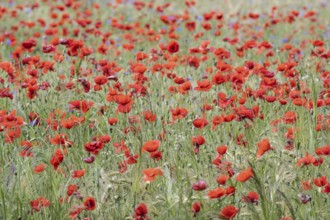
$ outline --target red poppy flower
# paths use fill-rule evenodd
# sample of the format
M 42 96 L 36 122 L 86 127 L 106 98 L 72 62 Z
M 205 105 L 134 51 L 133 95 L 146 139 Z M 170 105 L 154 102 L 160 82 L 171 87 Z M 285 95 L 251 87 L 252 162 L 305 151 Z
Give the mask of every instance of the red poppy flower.
M 320 176 L 322 177 L 315 178 L 313 181 L 316 186 L 321 187 L 325 186 L 327 183 L 327 177 L 325 176 Z
M 227 97 L 225 93 L 221 92 L 219 92 L 217 96 L 219 98 L 216 100 L 214 100 L 214 103 L 218 105 L 220 107 L 224 109 L 231 104 L 236 100 L 236 96 Z
M 193 125 L 197 128 L 199 128 L 201 130 L 206 126 L 208 125 L 208 121 L 206 119 L 202 118 L 197 118 L 199 119 L 195 119 L 193 122 Z
M 207 195 L 209 195 L 207 196 L 211 199 L 217 198 L 220 198 L 225 195 L 226 195 L 226 190 L 220 187 L 213 190 L 210 190 Z
M 250 109 L 242 105 L 241 105 L 237 108 L 233 108 L 233 109 L 235 113 L 238 117 L 236 120 L 239 121 L 241 121 L 245 119 L 246 118 L 251 120 L 252 122 L 255 117 L 256 116 L 254 112 Z
M 95 76 L 94 78 L 94 82 L 98 85 L 103 85 L 107 83 L 108 82 L 108 78 L 106 76 L 102 75 L 103 76 Z
M 226 152 L 228 147 L 226 146 L 221 146 L 217 147 L 216 151 L 217 149 L 217 151 L 220 155 L 224 155 Z
M 234 218 L 239 210 L 239 208 L 237 208 L 231 205 L 229 205 L 225 207 L 220 211 L 219 215 L 220 215 L 223 219 L 230 220 Z
M 236 190 L 234 186 L 230 186 L 226 188 L 225 189 L 225 193 L 227 196 L 234 195 Z
M 175 120 L 180 119 L 186 117 L 187 113 L 188 115 L 188 111 L 187 109 L 178 107 L 179 108 L 173 109 L 170 110 L 172 114 L 172 118 L 175 122 Z
M 224 123 L 224 116 L 222 115 L 220 116 L 214 116 L 212 121 L 212 125 L 211 129 L 214 130 L 216 126 L 220 125 L 223 121 Z
M 243 196 L 242 201 L 251 203 L 256 204 L 258 203 L 259 197 L 258 193 L 251 191 L 245 196 Z
M 91 211 L 95 209 L 96 207 L 96 202 L 94 198 L 92 197 L 86 197 L 84 201 L 85 210 L 87 210 Z
M 32 39 L 29 39 L 27 40 L 23 42 L 22 41 L 22 46 L 26 49 L 31 49 L 31 48 L 36 46 L 36 40 Z
M 259 142 L 257 143 L 258 149 L 257 154 L 257 158 L 261 157 L 261 156 L 269 150 L 273 149 L 270 145 L 269 141 L 266 137 L 265 139 L 263 139 Z
M 57 171 L 58 166 L 61 164 L 64 159 L 64 155 L 62 149 L 56 149 L 56 150 L 53 156 L 50 161 L 50 162 L 52 165 L 55 171 L 56 169 Z
M 298 159 L 297 166 L 299 166 L 303 165 L 307 166 L 311 164 L 315 163 L 316 160 L 315 157 L 314 157 L 306 152 L 306 153 L 305 157 Z
M 163 173 L 161 169 L 157 167 L 158 168 L 148 168 L 144 170 L 143 169 L 143 173 L 144 175 L 143 180 L 147 182 L 151 182 L 155 180 L 158 175 L 161 176 L 163 175 Z
M 154 122 L 156 119 L 156 114 L 154 114 L 150 111 L 145 111 L 144 114 L 144 119 L 149 122 Z
M 325 156 L 330 155 L 330 145 L 322 147 L 316 149 L 315 151 L 317 155 L 323 155 Z
M 314 166 L 318 166 L 322 164 L 324 160 L 322 157 L 318 157 L 320 158 L 315 158 L 315 161 L 313 163 Z
M 224 117 L 223 121 L 226 122 L 230 122 L 234 120 L 235 118 L 236 120 L 236 115 L 234 113 L 230 113 Z
M 133 218 L 136 220 L 147 220 L 149 219 L 147 215 L 148 214 L 148 210 L 146 205 L 144 203 L 140 203 L 135 209 L 134 211 Z
M 216 180 L 219 185 L 225 185 L 227 181 L 230 177 L 229 175 L 220 175 Z
M 85 118 L 83 117 L 79 117 L 79 118 L 73 115 L 68 118 L 62 118 L 61 121 L 61 126 L 67 129 L 70 129 L 81 124 L 85 121 Z
M 66 134 L 61 133 L 50 139 L 51 144 L 55 145 L 68 146 L 72 146 L 73 142 L 68 139 L 68 135 Z
M 321 191 L 324 193 L 330 194 L 330 182 L 325 185 L 323 190 Z
M 85 144 L 84 145 L 86 151 L 91 153 L 95 155 L 98 155 L 99 151 L 103 148 L 104 144 L 100 141 L 91 141 L 93 142 L 89 142 Z
M 130 112 L 133 105 L 134 101 L 131 97 L 132 96 L 126 95 L 116 95 L 114 98 L 115 101 L 118 105 L 117 110 L 122 113 L 126 113 Z
M 147 67 L 145 65 L 141 64 L 137 64 L 132 66 L 133 69 L 132 69 L 134 73 L 143 74 L 147 69 Z
M 274 96 L 266 96 L 265 99 L 267 102 L 272 103 L 276 101 L 276 97 Z
M 160 141 L 158 140 L 149 140 L 151 141 L 147 141 L 142 147 L 142 152 L 145 152 L 146 151 L 150 153 L 155 152 L 157 151 L 160 145 Z
M 252 168 L 250 167 L 246 169 L 241 171 L 237 176 L 236 179 L 236 181 L 242 182 L 246 182 L 248 180 L 252 177 L 254 176 L 253 173 Z
M 70 196 L 74 194 L 74 193 L 78 191 L 78 186 L 76 184 L 72 184 L 68 186 L 67 189 L 67 195 Z
M 118 118 L 109 118 L 108 120 L 108 124 L 112 126 L 117 124 L 118 120 Z
M 210 90 L 212 87 L 212 85 L 210 81 L 208 80 L 205 80 L 201 81 L 197 81 L 197 84 L 198 86 L 194 88 L 194 89 L 198 91 L 202 91 L 206 92 Z
M 175 77 L 173 81 L 175 81 L 173 82 L 179 85 L 183 84 L 186 80 L 182 77 Z
M 297 115 L 296 112 L 292 111 L 287 111 L 283 117 L 283 119 L 284 123 L 289 124 L 295 123 L 297 119 Z
M 86 47 L 82 47 L 84 48 L 81 48 L 81 53 L 80 57 L 82 58 L 88 56 L 94 52 L 94 50 L 90 48 Z
M 86 170 L 84 169 L 80 170 L 74 170 L 72 176 L 72 178 L 79 178 L 85 175 Z
M 169 42 L 169 43 L 167 47 L 168 52 L 171 53 L 175 53 L 179 51 L 180 46 L 176 41 L 173 41 Z
M 189 81 L 187 81 L 185 82 L 178 87 L 178 91 L 182 94 L 187 94 L 188 91 L 191 90 L 192 85 L 191 84 Z
M 192 139 L 192 143 L 195 148 L 195 153 L 197 154 L 199 151 L 199 147 L 205 143 L 205 138 L 201 135 L 197 135 L 199 136 L 193 136 Z
M 75 101 L 70 101 L 69 104 L 69 110 L 75 110 L 73 109 L 79 110 L 84 114 L 86 114 L 94 104 L 95 103 L 91 101 L 81 100 L 83 101 L 77 100 L 73 100 Z
M 135 54 L 136 60 L 140 61 L 145 59 L 149 57 L 148 56 L 147 54 L 140 51 L 139 51 Z
M 203 111 L 209 111 L 213 110 L 213 106 L 209 104 L 204 104 L 203 107 Z
M 35 166 L 33 171 L 38 174 L 39 173 L 43 172 L 46 168 L 46 164 L 39 164 Z
M 219 85 L 228 81 L 228 77 L 227 75 L 223 75 L 221 72 L 217 72 L 212 78 L 212 80 L 213 84 L 218 85 Z
M 45 197 L 40 197 L 38 198 L 34 199 L 36 200 L 31 200 L 30 203 L 32 210 L 33 211 L 39 212 L 42 209 L 40 208 L 49 207 L 50 205 L 50 201 L 44 198 Z
M 99 141 L 103 143 L 104 144 L 109 143 L 111 141 L 111 137 L 108 135 L 100 135 L 102 136 L 97 136 L 93 137 L 93 141 Z
M 189 66 L 194 67 L 196 69 L 198 69 L 199 66 L 201 61 L 198 57 L 194 56 L 188 58 L 188 62 Z
M 162 159 L 162 152 L 158 151 L 154 151 L 156 152 L 151 152 L 150 154 L 150 158 L 154 159 L 158 161 Z
M 190 21 L 186 23 L 185 26 L 188 31 L 194 31 L 196 28 L 196 23 L 194 21 Z

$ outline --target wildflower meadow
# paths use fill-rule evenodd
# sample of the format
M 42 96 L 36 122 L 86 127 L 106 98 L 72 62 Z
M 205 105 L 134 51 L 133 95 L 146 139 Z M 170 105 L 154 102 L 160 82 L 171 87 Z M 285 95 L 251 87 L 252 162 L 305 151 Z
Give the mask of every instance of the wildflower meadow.
M 232 220 L 330 220 L 330 2 L 325 0 L 133 0 L 0 0 L 0 220 L 75 220 L 208 220 L 219 219 Z

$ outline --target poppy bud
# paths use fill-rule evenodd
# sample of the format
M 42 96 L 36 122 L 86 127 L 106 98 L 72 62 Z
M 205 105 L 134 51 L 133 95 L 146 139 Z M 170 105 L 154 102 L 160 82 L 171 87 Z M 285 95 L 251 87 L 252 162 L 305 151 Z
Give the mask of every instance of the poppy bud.
M 192 204 L 192 211 L 194 214 L 195 217 L 196 215 L 196 214 L 200 212 L 201 208 L 201 203 L 200 202 L 196 202 Z

